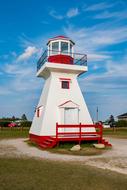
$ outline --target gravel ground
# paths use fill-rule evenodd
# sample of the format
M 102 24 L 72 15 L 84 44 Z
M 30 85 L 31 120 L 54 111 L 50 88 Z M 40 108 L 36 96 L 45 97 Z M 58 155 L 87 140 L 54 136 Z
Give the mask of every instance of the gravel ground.
M 30 146 L 24 141 L 28 139 L 21 138 L 17 138 L 19 139 L 11 139 L 1 140 L 0 143 L 0 157 L 26 157 L 31 157 L 41 159 L 45 159 L 59 161 L 68 161 L 79 162 L 83 164 L 88 165 L 94 166 L 100 168 L 107 169 L 121 173 L 126 174 L 127 174 L 127 141 L 126 139 L 122 139 L 108 138 L 106 139 L 113 145 L 112 149 L 109 150 L 104 152 L 103 154 L 94 156 L 83 156 L 65 155 L 61 154 L 51 153 L 47 151 L 38 149 L 38 148 Z

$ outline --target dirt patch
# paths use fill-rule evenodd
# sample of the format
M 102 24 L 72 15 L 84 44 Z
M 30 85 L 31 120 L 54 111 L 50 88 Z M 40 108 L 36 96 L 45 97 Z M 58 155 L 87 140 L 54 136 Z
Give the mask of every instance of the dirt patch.
M 7 145 L 0 145 L 0 156 L 9 156 L 15 153 L 16 149 L 16 148 L 10 145 L 11 146 Z
M 89 155 L 80 156 L 76 155 L 69 155 L 63 154 L 53 153 L 43 150 L 41 150 L 35 147 L 30 146 L 24 141 L 28 139 L 17 139 L 1 140 L 0 143 L 0 156 L 4 156 L 9 157 L 9 156 L 14 157 L 31 157 L 41 159 L 45 159 L 59 161 L 67 161 L 80 162 L 83 164 L 88 165 L 95 166 L 99 168 L 108 169 L 119 172 L 120 173 L 127 174 L 127 140 L 123 139 L 118 139 L 112 138 L 108 139 L 111 143 L 113 146 L 113 148 L 107 151 L 105 151 L 101 154 L 92 156 L 93 155 L 87 156 Z
M 110 157 L 106 157 L 104 158 L 98 158 L 90 159 L 87 163 L 87 165 L 95 166 L 99 168 L 108 169 L 114 171 L 118 171 L 116 172 L 127 174 L 127 156 L 126 158 L 120 157 L 115 158 L 117 157 L 112 157 L 108 158 Z

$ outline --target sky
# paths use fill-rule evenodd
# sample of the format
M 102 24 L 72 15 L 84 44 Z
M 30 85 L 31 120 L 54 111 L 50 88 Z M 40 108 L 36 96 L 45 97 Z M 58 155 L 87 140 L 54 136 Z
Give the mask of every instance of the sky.
M 78 81 L 93 120 L 96 120 L 96 111 L 98 106 L 99 116 L 99 120 L 107 120 L 112 113 L 115 117 L 118 115 L 127 112 L 127 0 L 53 0 L 5 0 L 0 0 L 0 109 L 0 117 L 9 117 L 13 116 L 20 117 L 24 112 L 30 120 L 32 118 L 44 84 L 44 80 L 36 77 L 36 69 L 37 61 L 46 48 L 46 43 L 49 38 L 59 35 L 63 35 L 71 38 L 76 43 L 75 48 L 75 52 L 88 54 L 88 72 L 79 78 Z

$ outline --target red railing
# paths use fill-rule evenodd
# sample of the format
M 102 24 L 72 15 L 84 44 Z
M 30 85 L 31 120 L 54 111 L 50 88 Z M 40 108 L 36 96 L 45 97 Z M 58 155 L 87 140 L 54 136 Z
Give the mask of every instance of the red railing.
M 103 127 L 102 124 L 81 124 L 81 123 L 77 125 L 64 125 L 56 123 L 56 140 L 71 140 L 75 139 L 79 141 L 80 143 L 83 140 L 98 140 L 98 142 L 101 142 L 102 140 L 103 131 Z M 85 131 L 83 130 L 87 128 L 91 128 L 95 129 L 95 132 L 91 131 Z M 68 131 L 64 131 L 64 129 L 70 129 L 68 133 Z M 77 131 L 72 131 L 75 129 Z M 63 131 L 59 130 L 62 129 L 63 129 Z

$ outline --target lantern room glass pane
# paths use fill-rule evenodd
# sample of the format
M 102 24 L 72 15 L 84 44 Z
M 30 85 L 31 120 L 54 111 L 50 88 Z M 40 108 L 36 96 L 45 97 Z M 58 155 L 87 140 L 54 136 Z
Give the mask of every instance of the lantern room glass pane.
M 51 54 L 51 45 L 49 45 L 48 52 L 49 57 Z
M 61 42 L 61 53 L 66 54 L 68 54 L 68 43 L 66 42 Z
M 72 56 L 72 44 L 70 44 L 70 56 Z
M 52 45 L 52 53 L 53 55 L 58 54 L 59 48 L 59 42 L 53 42 Z

